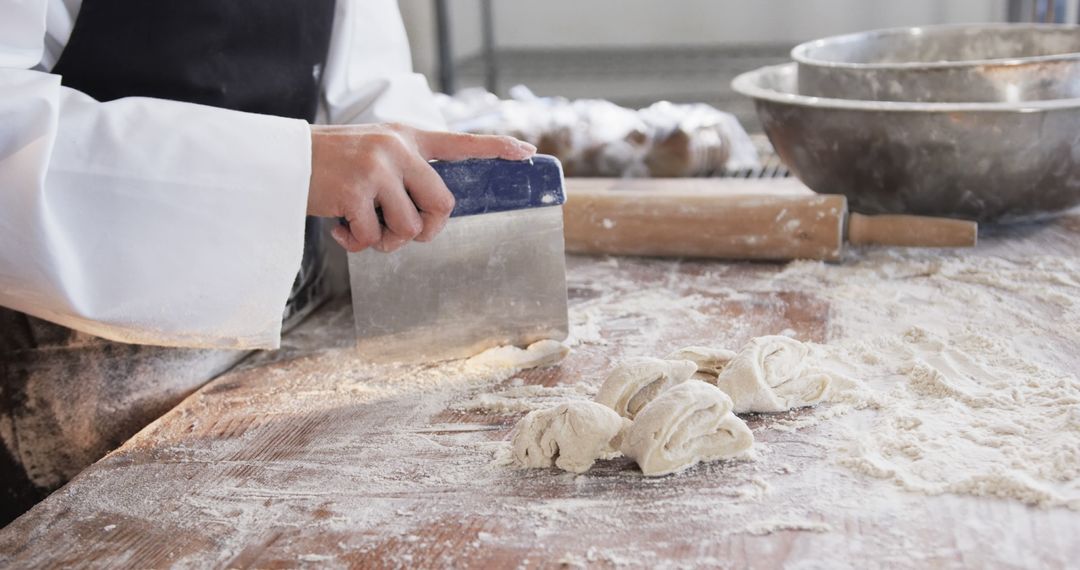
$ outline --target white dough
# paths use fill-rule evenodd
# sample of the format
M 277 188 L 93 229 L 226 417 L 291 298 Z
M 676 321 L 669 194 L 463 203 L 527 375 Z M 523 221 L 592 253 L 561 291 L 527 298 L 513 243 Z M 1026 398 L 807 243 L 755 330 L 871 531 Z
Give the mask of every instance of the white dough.
M 714 381 L 720 372 L 736 355 L 735 351 L 719 348 L 712 348 L 700 346 L 690 346 L 678 350 L 664 357 L 669 360 L 691 360 L 697 365 L 697 372 L 693 377 L 707 381 Z
M 570 348 L 561 342 L 553 340 L 541 340 L 530 345 L 525 349 L 514 346 L 501 346 L 492 348 L 468 359 L 468 365 L 498 368 L 508 368 L 527 369 L 555 365 L 562 361 L 570 352 Z
M 514 465 L 525 468 L 549 468 L 553 466 L 575 473 L 586 472 L 597 459 L 618 457 L 621 431 L 630 423 L 607 407 L 590 401 L 574 401 L 543 410 L 533 411 L 519 421 L 513 433 L 512 454 Z
M 606 378 L 594 399 L 598 402 L 614 410 L 621 416 L 631 419 L 654 398 L 669 387 L 689 380 L 698 368 L 692 360 L 670 360 L 646 357 L 639 357 L 626 360 L 618 365 Z
M 803 343 L 785 336 L 765 336 L 752 339 L 719 374 L 715 384 L 733 400 L 735 413 L 760 412 L 781 412 L 818 403 L 826 397 L 832 380 L 828 374 L 806 370 L 806 361 L 810 348 Z
M 732 413 L 733 403 L 728 396 L 711 384 L 695 380 L 691 380 L 670 388 L 662 393 L 641 411 L 624 436 L 621 447 L 623 454 L 635 460 L 645 476 L 658 476 L 682 471 L 702 461 L 709 461 L 734 456 L 749 449 L 753 443 L 753 435 L 744 422 Z

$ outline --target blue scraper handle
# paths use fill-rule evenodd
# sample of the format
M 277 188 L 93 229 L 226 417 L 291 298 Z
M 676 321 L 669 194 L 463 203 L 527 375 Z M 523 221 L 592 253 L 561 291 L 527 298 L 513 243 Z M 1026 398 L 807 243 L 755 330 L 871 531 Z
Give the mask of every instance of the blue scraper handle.
M 451 162 L 436 161 L 429 163 L 442 178 L 457 201 L 450 217 L 458 217 L 515 210 L 562 205 L 565 201 L 561 163 L 554 156 L 536 155 L 532 159 L 521 161 L 512 161 L 497 159 L 475 159 Z
M 546 155 L 536 155 L 530 159 L 522 161 L 511 161 L 499 159 L 473 159 L 461 161 L 434 161 L 429 163 L 440 176 L 455 198 L 455 206 L 450 217 L 459 217 L 532 208 L 562 205 L 565 201 L 561 163 L 554 157 Z M 376 210 L 380 223 L 384 223 L 381 208 Z M 339 218 L 339 224 L 347 226 L 348 222 L 343 218 Z

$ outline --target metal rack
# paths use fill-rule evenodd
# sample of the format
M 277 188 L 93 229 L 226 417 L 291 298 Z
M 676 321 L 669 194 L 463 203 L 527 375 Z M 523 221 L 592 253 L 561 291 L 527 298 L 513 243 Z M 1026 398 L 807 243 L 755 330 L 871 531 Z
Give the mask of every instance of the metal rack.
M 544 53 L 532 54 L 532 61 L 523 61 L 529 54 L 498 50 L 494 20 L 494 2 L 490 0 L 479 0 L 482 47 L 480 54 L 461 61 L 455 60 L 450 22 L 450 0 L 434 0 L 439 63 L 438 72 L 441 90 L 452 93 L 460 86 L 460 77 L 481 75 L 483 85 L 491 92 L 498 92 L 505 69 L 514 69 L 521 64 L 543 63 Z M 575 50 L 574 54 L 579 61 L 572 61 L 557 49 L 549 50 L 549 60 L 557 57 L 561 71 L 569 73 L 581 68 L 601 69 L 601 73 L 608 67 L 591 64 L 619 62 L 619 51 L 633 51 L 634 58 L 650 57 L 649 52 L 655 52 L 655 58 L 663 59 L 680 70 L 690 71 L 694 64 L 714 65 L 717 58 L 743 57 L 749 46 L 735 46 L 693 50 L 665 49 L 643 50 Z M 1069 22 L 1080 23 L 1080 0 L 1008 0 L 1006 18 L 1012 22 Z M 715 73 L 716 67 L 708 67 L 709 71 Z M 656 69 L 647 66 L 638 69 Z M 737 63 L 732 68 L 740 68 Z
M 1080 23 L 1080 0 L 1009 0 L 1007 7 L 1007 20 L 1012 22 L 1076 23 Z
M 457 62 L 454 61 L 452 36 L 450 27 L 449 4 L 448 0 L 434 0 L 436 25 L 436 39 L 438 48 L 440 89 L 447 93 L 455 93 L 457 86 Z M 485 70 L 485 85 L 489 91 L 496 92 L 498 85 L 498 68 L 496 56 L 492 0 L 480 0 L 480 10 L 482 41 L 482 58 Z

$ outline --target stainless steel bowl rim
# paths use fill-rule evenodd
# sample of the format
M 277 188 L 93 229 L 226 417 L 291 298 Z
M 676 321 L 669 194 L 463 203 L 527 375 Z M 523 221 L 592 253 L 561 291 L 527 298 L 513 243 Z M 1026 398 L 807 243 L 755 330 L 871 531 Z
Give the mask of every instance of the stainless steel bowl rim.
M 802 43 L 792 48 L 790 55 L 798 63 L 819 67 L 868 70 L 900 70 L 941 69 L 990 65 L 998 66 L 1021 65 L 1049 61 L 1063 61 L 1080 60 L 1080 52 L 1069 52 L 1051 55 L 975 60 L 959 60 L 931 62 L 858 63 L 833 61 L 813 58 L 806 55 L 808 50 L 831 44 L 849 43 L 870 38 L 894 35 L 913 35 L 971 29 L 987 30 L 1004 29 L 1049 30 L 1075 31 L 1080 35 L 1080 24 L 996 23 L 994 24 L 951 24 L 924 26 L 888 28 L 827 37 Z
M 859 100 L 815 97 L 779 91 L 761 86 L 760 78 L 768 74 L 795 73 L 797 63 L 792 62 L 783 64 L 768 66 L 740 74 L 732 82 L 732 88 L 737 92 L 748 97 L 779 103 L 809 107 L 849 110 L 934 113 L 983 112 L 1034 113 L 1064 109 L 1080 108 L 1080 98 L 1043 100 L 1019 102 L 927 103 Z

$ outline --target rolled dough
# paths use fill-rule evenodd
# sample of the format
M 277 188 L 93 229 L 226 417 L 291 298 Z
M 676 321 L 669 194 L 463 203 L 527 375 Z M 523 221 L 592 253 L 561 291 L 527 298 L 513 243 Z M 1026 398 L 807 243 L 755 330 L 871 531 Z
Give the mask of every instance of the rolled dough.
M 664 357 L 669 360 L 691 360 L 697 365 L 697 373 L 693 376 L 698 379 L 713 382 L 720 372 L 736 355 L 735 351 L 719 348 L 712 348 L 700 346 L 690 346 L 678 350 Z
M 631 419 L 654 398 L 669 387 L 689 380 L 699 367 L 691 360 L 670 360 L 647 357 L 637 357 L 622 362 L 607 376 L 595 397 L 595 401 L 611 408 L 621 416 Z
M 691 380 L 667 389 L 645 407 L 638 415 L 624 436 L 621 447 L 623 454 L 635 460 L 645 476 L 657 476 L 680 472 L 698 463 L 734 456 L 750 448 L 753 443 L 753 435 L 744 422 L 732 413 L 733 403 L 729 397 L 713 385 L 696 380 Z
M 522 468 L 549 468 L 553 466 L 575 473 L 582 473 L 588 470 L 597 459 L 609 459 L 620 455 L 619 448 L 622 432 L 629 422 L 607 407 L 591 401 L 576 401 L 563 404 L 548 409 L 533 411 L 519 421 L 514 431 L 512 443 L 513 463 Z
M 734 413 L 761 412 L 781 412 L 818 403 L 826 397 L 832 378 L 826 373 L 805 370 L 809 347 L 803 343 L 785 336 L 766 336 L 753 339 L 724 367 L 715 380 L 715 384 L 730 397 L 734 404 Z

